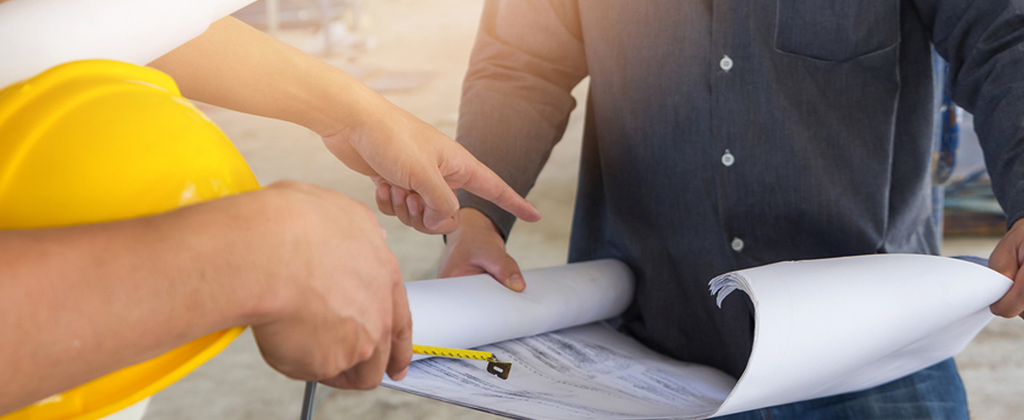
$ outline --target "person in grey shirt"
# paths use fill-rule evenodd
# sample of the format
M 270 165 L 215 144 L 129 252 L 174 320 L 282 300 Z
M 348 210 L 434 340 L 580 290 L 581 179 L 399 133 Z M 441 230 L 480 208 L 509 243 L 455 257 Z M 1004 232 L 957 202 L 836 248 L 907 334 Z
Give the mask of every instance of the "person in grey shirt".
M 933 113 L 932 46 L 949 62 L 955 101 L 975 115 L 995 191 L 1013 226 L 993 254 L 989 265 L 1012 278 L 1020 277 L 1017 251 L 1024 242 L 1024 225 L 1016 223 L 1024 209 L 1024 0 L 833 0 L 684 1 L 488 0 L 463 89 L 457 140 L 525 196 L 564 130 L 575 103 L 569 92 L 583 77 L 590 76 L 580 177 L 570 249 L 570 261 L 616 258 L 626 262 L 638 277 L 634 303 L 623 317 L 623 329 L 650 347 L 674 358 L 710 365 L 738 377 L 743 371 L 752 345 L 752 305 L 735 294 L 718 309 L 706 289 L 708 280 L 724 272 L 780 261 L 878 253 L 938 253 L 939 239 L 931 212 L 930 171 Z M 911 376 L 871 390 L 739 415 L 745 418 L 873 418 L 967 418 L 964 390 L 951 359 Z M 503 247 L 515 218 L 486 201 L 460 190 L 459 228 L 448 237 L 442 276 L 489 273 L 515 291 L 525 287 L 515 263 Z M 385 186 L 377 201 L 381 209 L 424 231 L 416 215 L 418 197 Z M 1019 282 L 992 310 L 1002 316 L 1018 316 L 1024 309 L 1024 286 Z

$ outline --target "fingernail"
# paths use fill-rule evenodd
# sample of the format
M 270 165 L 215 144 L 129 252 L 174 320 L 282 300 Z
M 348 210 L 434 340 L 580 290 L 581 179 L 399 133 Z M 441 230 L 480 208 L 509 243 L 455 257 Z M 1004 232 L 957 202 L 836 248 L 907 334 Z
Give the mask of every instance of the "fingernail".
M 395 381 L 400 381 L 406 377 L 408 373 L 410 367 L 406 366 L 402 371 L 392 377 L 391 379 Z
M 529 221 L 531 222 L 535 222 L 540 220 L 542 216 L 540 212 L 532 203 L 528 202 L 527 202 L 534 213 Z
M 525 282 L 520 274 L 514 274 L 509 277 L 507 283 L 510 289 L 517 291 L 521 291 L 525 289 Z
M 440 226 L 444 219 L 439 220 L 435 217 L 431 217 L 431 212 L 425 212 L 424 220 L 424 224 L 428 229 L 432 230 L 436 230 Z
M 386 187 L 382 186 L 377 188 L 377 195 L 380 200 L 385 201 L 389 199 L 390 193 Z

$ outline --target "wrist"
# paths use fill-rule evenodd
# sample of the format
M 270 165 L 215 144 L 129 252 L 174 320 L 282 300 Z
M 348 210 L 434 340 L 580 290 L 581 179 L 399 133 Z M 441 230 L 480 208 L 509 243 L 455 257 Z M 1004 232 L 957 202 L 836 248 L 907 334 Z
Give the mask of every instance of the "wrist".
M 295 305 L 301 305 L 297 298 L 298 293 L 295 286 L 301 284 L 293 277 L 309 267 L 299 266 L 307 259 L 294 257 L 298 253 L 307 251 L 293 249 L 302 241 L 294 237 L 296 233 L 306 231 L 295 223 L 303 223 L 303 217 L 295 217 L 289 206 L 293 201 L 282 197 L 275 197 L 276 189 L 268 188 L 251 194 L 253 198 L 243 206 L 237 206 L 248 216 L 243 223 L 232 229 L 244 233 L 245 239 L 232 241 L 229 246 L 237 246 L 233 254 L 236 263 L 229 265 L 232 272 L 225 274 L 233 279 L 229 283 L 239 300 L 235 315 L 238 325 L 260 325 L 279 318 L 281 314 L 294 310 Z M 228 233 L 223 236 L 231 237 L 235 233 Z
M 459 210 L 459 224 L 455 231 L 447 235 L 447 242 L 451 244 L 458 242 L 462 237 L 485 238 L 504 242 L 500 231 L 494 222 L 486 215 L 477 209 L 469 207 L 464 207 Z
M 181 241 L 170 246 L 183 254 L 182 261 L 192 267 L 187 278 L 194 279 L 196 294 L 209 305 L 206 309 L 215 329 L 220 329 L 266 322 L 284 309 L 290 296 L 278 273 L 291 263 L 278 246 L 266 246 L 267 242 L 283 238 L 274 231 L 282 230 L 279 220 L 286 220 L 275 200 L 268 200 L 264 191 L 257 191 L 198 204 L 167 214 L 167 220 L 162 222 L 163 228 L 174 233 Z
M 310 112 L 302 116 L 302 121 L 295 122 L 315 132 L 323 138 L 341 134 L 348 137 L 363 130 L 364 123 L 372 119 L 384 99 L 364 84 L 350 75 L 324 63 L 325 68 L 316 72 L 318 76 L 308 78 L 312 83 L 305 83 L 303 89 L 310 106 L 307 108 Z

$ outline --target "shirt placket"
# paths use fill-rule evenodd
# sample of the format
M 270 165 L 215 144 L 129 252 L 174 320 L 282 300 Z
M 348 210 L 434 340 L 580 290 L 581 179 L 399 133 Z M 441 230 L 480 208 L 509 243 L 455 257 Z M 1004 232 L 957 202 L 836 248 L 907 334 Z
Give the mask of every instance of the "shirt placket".
M 708 61 L 710 78 L 709 82 L 711 103 L 709 108 L 712 131 L 711 146 L 721 165 L 716 165 L 717 197 L 723 237 L 731 251 L 738 254 L 743 252 L 748 245 L 734 223 L 730 219 L 733 213 L 729 208 L 732 202 L 732 195 L 738 192 L 732 184 L 736 178 L 735 173 L 745 157 L 743 147 L 734 141 L 730 124 L 743 123 L 735 120 L 729 101 L 742 100 L 742 92 L 737 92 L 730 88 L 736 84 L 728 83 L 744 70 L 741 52 L 732 48 L 733 31 L 736 25 L 729 21 L 729 11 L 731 6 L 728 1 L 714 0 L 712 6 L 712 21 Z

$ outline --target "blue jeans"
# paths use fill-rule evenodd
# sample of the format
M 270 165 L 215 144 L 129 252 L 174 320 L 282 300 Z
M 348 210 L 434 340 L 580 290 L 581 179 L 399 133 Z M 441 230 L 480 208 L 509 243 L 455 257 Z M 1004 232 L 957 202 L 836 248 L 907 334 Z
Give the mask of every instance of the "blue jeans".
M 954 362 L 951 358 L 900 379 L 863 391 L 793 403 L 721 417 L 730 420 L 761 420 L 806 419 L 810 420 L 865 419 L 969 419 L 965 391 Z

